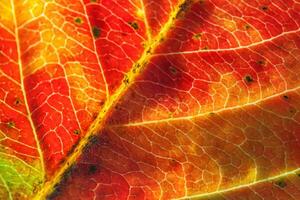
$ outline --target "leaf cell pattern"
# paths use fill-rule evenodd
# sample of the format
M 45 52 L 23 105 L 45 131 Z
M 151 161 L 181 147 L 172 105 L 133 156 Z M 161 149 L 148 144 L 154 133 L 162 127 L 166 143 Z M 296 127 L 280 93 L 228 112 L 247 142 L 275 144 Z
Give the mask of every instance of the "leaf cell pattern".
M 0 198 L 8 199 L 171 199 L 300 199 L 300 180 L 299 176 L 300 156 L 299 150 L 300 114 L 299 64 L 300 60 L 300 2 L 296 0 L 275 1 L 259 0 L 254 1 L 204 0 L 84 0 L 77 1 L 62 0 L 2 0 L 0 7 Z

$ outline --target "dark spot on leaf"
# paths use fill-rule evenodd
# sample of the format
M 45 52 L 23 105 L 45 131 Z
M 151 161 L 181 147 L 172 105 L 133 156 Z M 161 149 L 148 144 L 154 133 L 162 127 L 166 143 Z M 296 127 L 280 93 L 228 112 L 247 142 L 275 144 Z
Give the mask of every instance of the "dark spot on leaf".
M 173 167 L 177 167 L 179 164 L 180 166 L 179 162 L 174 159 L 171 159 L 170 161 L 170 165 Z
M 264 11 L 267 11 L 268 10 L 268 6 L 264 5 L 265 6 L 261 6 L 260 9 Z
M 17 106 L 21 104 L 22 102 L 20 98 L 16 98 L 14 104 Z
M 291 114 L 294 114 L 298 111 L 294 108 L 290 108 L 289 111 Z
M 134 30 L 138 30 L 139 28 L 138 23 L 136 22 L 128 22 L 128 23 Z
M 282 179 L 275 182 L 275 184 L 281 188 L 283 188 L 287 186 L 286 182 Z
M 193 38 L 194 39 L 198 40 L 199 39 L 201 38 L 201 33 L 198 33 L 194 35 Z
M 184 14 L 189 8 L 192 2 L 192 0 L 188 0 L 184 1 L 180 6 L 179 4 L 179 9 L 176 15 L 176 18 L 179 18 L 183 16 Z
M 90 2 L 98 2 L 98 0 L 90 0 Z
M 114 108 L 117 110 L 118 110 L 122 109 L 119 107 L 121 106 L 117 104 Z
M 78 129 L 77 129 L 72 132 L 76 135 L 79 135 L 80 134 L 80 130 Z
M 82 24 L 83 21 L 82 18 L 78 17 L 76 19 L 75 17 L 75 21 L 74 19 L 75 23 L 80 24 Z
M 251 83 L 255 80 L 253 80 L 252 76 L 248 75 L 246 75 L 244 79 L 246 83 Z
M 91 135 L 90 137 L 89 135 L 88 141 L 88 145 L 90 145 L 97 144 L 99 140 L 97 136 L 95 135 Z
M 265 65 L 266 64 L 264 60 L 258 60 L 257 63 L 259 65 Z
M 129 80 L 128 76 L 125 75 L 124 80 L 123 78 L 123 82 L 126 86 L 127 85 L 129 84 Z
M 148 54 L 150 54 L 152 49 L 150 48 L 145 52 Z
M 169 67 L 170 72 L 174 75 L 176 75 L 178 71 L 177 70 L 177 69 L 171 66 L 172 67 Z
M 94 38 L 99 38 L 99 37 L 101 33 L 100 29 L 98 27 L 94 26 L 93 25 L 92 31 Z
M 248 24 L 247 24 L 243 27 L 247 30 L 248 30 L 252 27 Z
M 91 175 L 95 174 L 98 170 L 98 167 L 97 166 L 92 164 L 92 165 L 89 166 L 88 170 L 88 174 Z
M 14 121 L 10 121 L 7 123 L 7 127 L 10 128 L 14 128 L 15 126 L 15 122 Z
M 206 46 L 201 49 L 205 50 L 208 50 L 209 48 L 210 47 Z
M 92 119 L 95 120 L 98 116 L 97 112 L 96 114 L 95 112 L 92 116 Z
M 283 98 L 286 100 L 290 99 L 289 98 L 289 96 L 285 95 L 283 95 Z

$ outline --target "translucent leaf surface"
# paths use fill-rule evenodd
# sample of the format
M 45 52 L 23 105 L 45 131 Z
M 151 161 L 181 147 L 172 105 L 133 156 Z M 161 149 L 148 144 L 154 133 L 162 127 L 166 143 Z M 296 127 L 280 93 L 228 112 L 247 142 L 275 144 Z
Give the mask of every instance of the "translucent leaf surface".
M 299 171 L 300 103 L 299 75 L 300 59 L 300 1 L 289 1 L 161 0 L 84 0 L 80 1 L 62 0 L 2 0 L 0 4 L 0 199 L 7 199 L 177 199 L 300 199 Z

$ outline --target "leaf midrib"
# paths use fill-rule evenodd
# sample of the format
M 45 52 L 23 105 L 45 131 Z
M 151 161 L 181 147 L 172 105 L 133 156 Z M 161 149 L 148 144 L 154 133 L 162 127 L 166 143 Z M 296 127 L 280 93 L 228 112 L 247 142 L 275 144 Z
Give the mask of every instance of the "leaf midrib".
M 144 69 L 143 66 L 145 66 L 152 56 L 154 51 L 161 41 L 167 34 L 174 23 L 177 15 L 180 10 L 180 6 L 187 0 L 179 0 L 179 1 L 176 7 L 171 13 L 168 18 L 168 20 L 161 29 L 157 36 L 150 41 L 147 45 L 143 53 L 140 57 L 139 60 L 134 63 L 130 71 L 124 76 L 124 80 L 117 90 L 115 92 L 105 103 L 103 107 L 99 113 L 97 117 L 88 129 L 88 130 L 84 137 L 80 141 L 74 150 L 72 154 L 69 155 L 66 160 L 55 174 L 51 180 L 45 184 L 41 190 L 37 194 L 37 195 L 33 198 L 37 200 L 44 199 L 53 191 L 55 187 L 61 180 L 64 174 L 77 160 L 81 153 L 85 147 L 89 142 L 89 138 L 94 135 L 97 135 L 98 131 L 105 125 L 106 120 L 109 116 L 110 112 L 118 101 L 126 92 L 129 87 L 133 84 L 135 80 L 141 73 Z

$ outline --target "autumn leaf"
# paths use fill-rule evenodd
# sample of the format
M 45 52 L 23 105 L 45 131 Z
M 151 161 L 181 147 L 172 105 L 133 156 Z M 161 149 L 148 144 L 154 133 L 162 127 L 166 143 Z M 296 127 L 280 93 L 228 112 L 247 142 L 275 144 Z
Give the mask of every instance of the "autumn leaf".
M 250 199 L 300 199 L 300 113 L 300 75 L 300 2 L 296 0 L 275 1 L 177 0 L 85 0 L 76 1 L 65 0 L 1 0 L 0 5 L 0 199 L 167 199 Z

